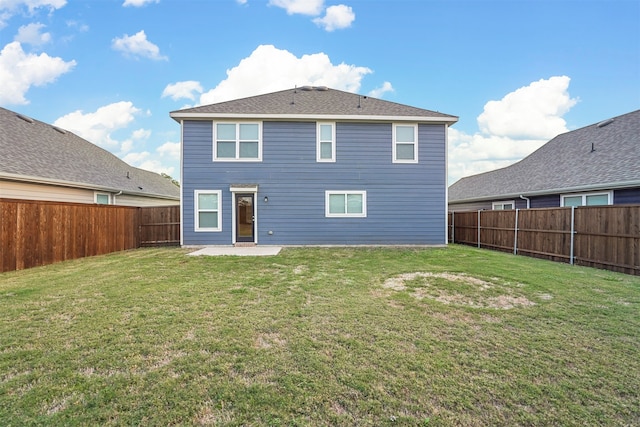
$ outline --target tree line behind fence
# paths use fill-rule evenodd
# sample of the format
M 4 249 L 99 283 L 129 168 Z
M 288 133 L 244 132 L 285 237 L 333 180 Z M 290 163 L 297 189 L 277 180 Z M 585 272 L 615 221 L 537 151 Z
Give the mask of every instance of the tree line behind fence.
M 180 228 L 180 215 L 179 206 L 154 207 L 132 207 L 4 199 L 0 199 L 0 272 L 18 270 L 78 258 L 103 254 L 146 246 L 165 245 L 179 245 Z
M 449 242 L 460 243 L 479 247 L 574 264 L 599 268 L 631 274 L 640 275 L 640 205 L 621 205 L 619 206 L 598 206 L 516 210 L 488 210 L 465 212 L 450 212 L 448 216 Z

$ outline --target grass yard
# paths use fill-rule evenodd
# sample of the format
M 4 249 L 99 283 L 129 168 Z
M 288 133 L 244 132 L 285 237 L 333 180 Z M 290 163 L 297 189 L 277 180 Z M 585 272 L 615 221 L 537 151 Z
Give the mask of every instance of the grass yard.
M 277 257 L 187 257 L 184 249 L 144 249 L 73 261 L 0 275 L 0 424 L 4 426 L 47 425 L 81 425 L 386 426 L 640 425 L 640 278 L 466 247 L 454 246 L 440 249 L 285 249 Z

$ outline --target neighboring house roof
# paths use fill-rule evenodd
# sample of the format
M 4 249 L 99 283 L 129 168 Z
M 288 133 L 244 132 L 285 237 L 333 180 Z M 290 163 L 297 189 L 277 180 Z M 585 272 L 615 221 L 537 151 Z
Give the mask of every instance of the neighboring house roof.
M 122 191 L 126 194 L 179 200 L 179 188 L 169 180 L 155 173 L 130 166 L 109 152 L 70 132 L 0 107 L 0 179 L 7 179 L 58 185 L 112 192 Z
M 305 86 L 271 93 L 175 111 L 170 113 L 171 117 L 178 121 L 184 118 L 192 119 L 197 118 L 225 117 L 242 118 L 281 118 L 308 119 L 323 118 L 327 119 L 390 120 L 405 118 L 409 120 L 435 122 L 453 124 L 459 119 L 455 116 L 449 115 L 365 96 L 324 87 Z
M 449 203 L 488 200 L 495 200 L 530 195 L 555 194 L 574 191 L 586 191 L 640 186 L 640 109 L 605 121 L 559 135 L 519 162 L 504 168 L 463 178 L 449 187 Z

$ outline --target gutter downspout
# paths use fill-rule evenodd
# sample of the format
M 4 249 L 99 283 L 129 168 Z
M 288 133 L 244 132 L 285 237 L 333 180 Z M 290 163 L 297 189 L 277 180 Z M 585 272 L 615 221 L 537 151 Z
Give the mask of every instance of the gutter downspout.
M 113 203 L 113 205 L 116 205 L 116 197 L 120 195 L 122 195 L 123 191 L 121 190 L 122 191 L 117 192 L 119 193 L 113 194 L 113 199 L 112 197 Z
M 526 208 L 529 209 L 530 209 L 530 200 L 529 198 L 524 196 L 525 195 L 520 195 L 519 197 L 524 200 L 526 200 L 527 204 Z

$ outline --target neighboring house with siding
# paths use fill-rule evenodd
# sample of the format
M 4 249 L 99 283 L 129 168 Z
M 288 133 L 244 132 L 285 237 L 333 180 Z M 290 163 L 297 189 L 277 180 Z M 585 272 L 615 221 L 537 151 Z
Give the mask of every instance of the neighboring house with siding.
M 65 130 L 0 107 L 0 198 L 125 205 L 130 206 L 158 206 L 179 204 L 179 188 L 169 180 L 155 173 L 130 166 L 109 152 Z
M 449 211 L 539 208 L 567 206 L 627 204 L 640 204 L 640 110 L 626 114 L 559 135 L 519 162 L 504 168 L 463 178 L 449 187 Z
M 458 117 L 323 87 L 302 87 L 267 94 L 176 111 L 170 114 L 182 127 L 181 161 L 182 245 L 228 245 L 241 243 L 270 245 L 446 245 L 446 183 L 447 129 Z

